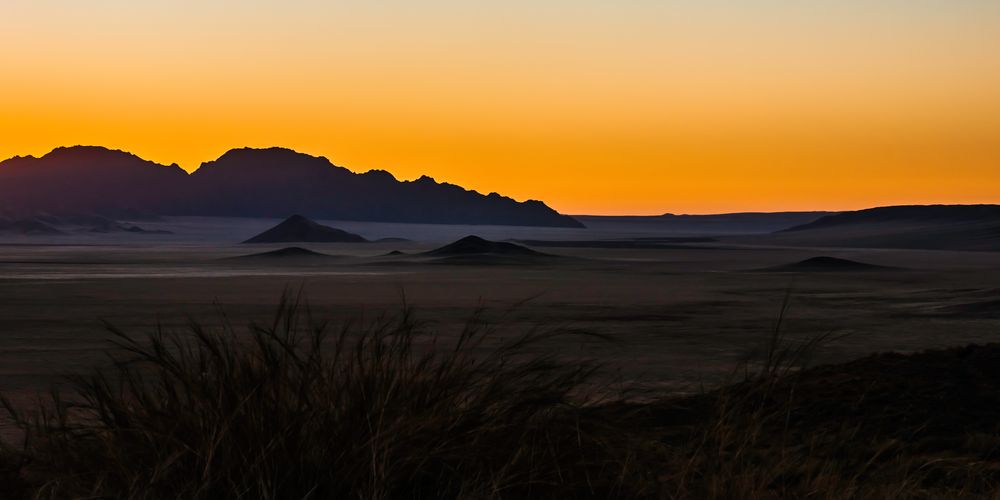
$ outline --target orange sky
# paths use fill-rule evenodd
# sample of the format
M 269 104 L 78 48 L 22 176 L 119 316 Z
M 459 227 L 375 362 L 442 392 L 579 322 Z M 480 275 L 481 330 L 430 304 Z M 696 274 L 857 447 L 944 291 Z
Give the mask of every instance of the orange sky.
M 638 214 L 807 209 L 845 209 L 887 204 L 1000 202 L 1000 2 L 983 0 L 794 1 L 790 0 L 669 0 L 508 2 L 294 1 L 126 1 L 10 0 L 0 7 L 0 157 L 44 153 L 58 145 L 95 144 L 128 150 L 149 159 L 191 169 L 233 147 L 279 145 L 326 157 L 355 171 L 384 168 L 407 180 L 423 174 L 482 191 L 543 200 L 564 213 Z

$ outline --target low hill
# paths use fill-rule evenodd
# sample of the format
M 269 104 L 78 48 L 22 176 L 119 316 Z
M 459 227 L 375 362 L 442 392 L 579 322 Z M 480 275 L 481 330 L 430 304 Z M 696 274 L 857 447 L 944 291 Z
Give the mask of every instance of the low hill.
M 1000 222 L 1000 205 L 912 205 L 908 206 L 887 206 L 829 215 L 824 216 L 812 222 L 791 227 L 779 232 L 794 232 L 833 227 L 882 223 L 913 223 L 931 225 L 980 222 L 995 223 Z
M 368 241 L 362 236 L 320 224 L 299 215 L 293 215 L 274 227 L 258 235 L 243 242 L 251 244 L 262 243 L 311 242 L 316 243 L 359 243 Z
M 499 242 L 487 240 L 474 235 L 470 235 L 463 238 L 452 243 L 425 253 L 426 255 L 433 256 L 482 255 L 484 254 L 505 255 L 518 255 L 535 256 L 546 255 L 523 246 L 506 242 Z
M 799 246 L 812 246 L 874 248 L 890 248 L 1000 251 L 1000 205 L 931 205 L 927 206 L 899 206 L 875 208 L 826 216 L 810 223 L 794 226 L 764 237 L 769 243 Z

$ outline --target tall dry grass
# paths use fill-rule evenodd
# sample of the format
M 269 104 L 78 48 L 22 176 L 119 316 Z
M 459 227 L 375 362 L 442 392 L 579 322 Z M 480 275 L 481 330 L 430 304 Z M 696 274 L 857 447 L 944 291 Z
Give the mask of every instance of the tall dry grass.
M 590 362 L 563 363 L 551 354 L 531 354 L 534 346 L 565 333 L 537 330 L 509 337 L 498 335 L 478 312 L 452 341 L 435 335 L 406 308 L 399 314 L 364 323 L 349 323 L 336 328 L 314 320 L 302 302 L 286 294 L 269 324 L 251 324 L 246 332 L 227 326 L 214 330 L 192 321 L 184 334 L 160 331 L 142 340 L 109 325 L 120 351 L 111 368 L 75 378 L 70 394 L 55 393 L 41 411 L 29 415 L 5 403 L 26 438 L 22 448 L 7 450 L 7 464 L 15 462 L 21 488 L 36 498 L 237 499 L 343 498 L 608 498 L 637 496 L 643 472 L 631 451 L 631 432 L 622 424 L 589 411 L 600 399 L 588 384 L 598 367 Z

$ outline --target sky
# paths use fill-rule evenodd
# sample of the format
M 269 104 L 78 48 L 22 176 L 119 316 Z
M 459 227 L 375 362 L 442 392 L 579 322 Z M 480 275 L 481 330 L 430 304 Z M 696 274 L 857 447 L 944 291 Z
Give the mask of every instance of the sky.
M 234 147 L 282 146 L 321 156 L 357 172 L 384 168 L 404 180 L 426 175 L 486 193 L 495 191 L 518 199 L 540 199 L 565 214 L 641 214 L 800 210 L 840 210 L 909 203 L 1000 203 L 1000 2 L 993 0 L 519 0 L 491 1 L 304 0 L 2 0 L 0 12 L 0 156 L 41 155 L 60 145 L 105 145 L 190 171 Z

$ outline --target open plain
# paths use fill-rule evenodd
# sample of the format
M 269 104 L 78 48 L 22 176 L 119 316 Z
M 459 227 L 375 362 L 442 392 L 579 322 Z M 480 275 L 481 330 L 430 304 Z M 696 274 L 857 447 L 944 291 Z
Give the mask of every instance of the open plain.
M 570 336 L 548 347 L 562 356 L 597 359 L 617 378 L 686 393 L 717 385 L 767 340 L 788 297 L 781 330 L 787 338 L 801 340 L 833 334 L 814 354 L 813 363 L 840 362 L 883 351 L 907 351 L 996 341 L 1000 335 L 1000 252 L 788 247 L 770 243 L 766 234 L 754 237 L 679 233 L 656 226 L 589 220 L 587 229 L 328 222 L 377 242 L 298 245 L 331 258 L 301 259 L 293 256 L 247 259 L 232 258 L 280 249 L 289 245 L 250 245 L 237 243 L 277 223 L 274 219 L 206 218 L 166 218 L 141 225 L 173 234 L 113 234 L 7 238 L 0 247 L 0 390 L 18 400 L 58 382 L 63 375 L 103 364 L 112 339 L 102 320 L 140 337 L 161 328 L 180 331 L 191 318 L 218 326 L 226 316 L 237 325 L 268 318 L 284 289 L 302 290 L 315 317 L 338 322 L 396 312 L 406 303 L 440 332 L 457 332 L 480 306 L 502 336 L 537 327 L 599 333 L 609 340 Z M 533 241 L 532 249 L 556 257 L 543 261 L 446 260 L 420 255 L 470 233 L 496 240 Z M 821 256 L 874 265 L 869 267 L 795 267 L 797 263 Z

